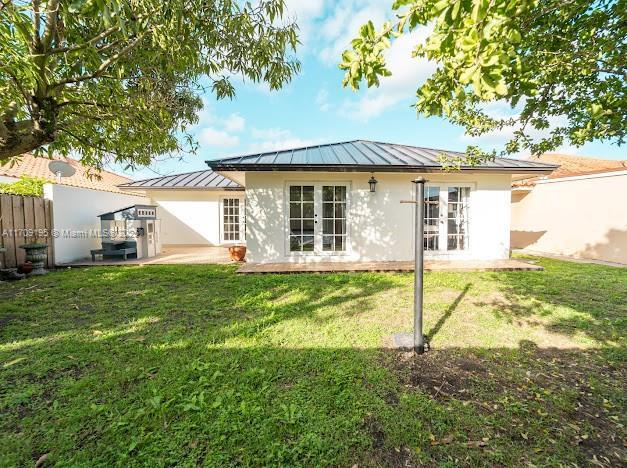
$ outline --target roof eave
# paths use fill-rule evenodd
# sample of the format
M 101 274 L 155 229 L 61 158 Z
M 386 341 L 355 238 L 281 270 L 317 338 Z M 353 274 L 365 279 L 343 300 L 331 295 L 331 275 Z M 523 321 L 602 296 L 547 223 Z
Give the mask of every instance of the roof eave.
M 246 189 L 240 186 L 238 187 L 188 187 L 166 186 L 154 186 L 156 187 L 148 186 L 117 186 L 121 189 L 128 190 L 145 191 L 149 190 L 151 191 L 170 190 L 193 191 L 243 191 Z
M 423 173 L 446 172 L 441 166 L 414 166 L 406 165 L 402 166 L 378 165 L 326 165 L 260 164 L 223 164 L 206 161 L 213 171 L 229 171 L 244 172 L 249 171 L 253 172 L 286 171 L 292 172 L 297 171 L 320 172 L 416 172 Z M 465 172 L 516 173 L 530 173 L 549 174 L 554 171 L 557 166 L 537 167 L 521 167 L 517 166 L 505 167 L 489 167 L 463 166 L 459 169 L 453 169 L 448 172 L 457 172 L 461 171 Z

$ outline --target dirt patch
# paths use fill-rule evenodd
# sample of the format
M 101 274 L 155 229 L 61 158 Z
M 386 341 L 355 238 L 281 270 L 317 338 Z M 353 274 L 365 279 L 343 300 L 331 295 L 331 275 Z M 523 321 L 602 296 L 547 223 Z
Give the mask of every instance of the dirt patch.
M 605 358 L 602 351 L 588 350 L 539 349 L 533 342 L 521 342 L 518 350 L 500 349 L 492 351 L 487 350 L 459 349 L 433 350 L 421 356 L 390 350 L 386 360 L 407 390 L 428 394 L 433 399 L 447 405 L 456 400 L 472 406 L 477 412 L 496 421 L 494 430 L 498 437 L 505 437 L 517 443 L 526 443 L 528 428 L 537 425 L 541 419 L 548 441 L 562 439 L 581 453 L 581 461 L 586 463 L 597 459 L 602 466 L 620 465 L 627 457 L 625 424 L 627 420 L 624 396 L 627 392 L 627 367 L 623 361 Z
M 465 399 L 469 394 L 468 390 L 471 380 L 477 378 L 485 378 L 488 371 L 485 363 L 476 357 L 466 356 L 456 356 L 453 360 L 446 351 L 431 351 L 418 358 L 412 353 L 396 353 L 391 362 L 395 371 L 401 378 L 406 387 L 418 389 L 431 395 L 435 398 L 449 398 L 454 396 L 460 399 Z
M 397 448 L 387 447 L 385 443 L 386 438 L 384 430 L 381 424 L 374 415 L 368 415 L 363 422 L 363 428 L 372 438 L 372 445 L 375 458 L 369 461 L 368 465 L 372 466 L 401 467 L 410 467 L 416 465 L 412 461 L 412 457 L 411 450 L 407 447 L 401 447 Z

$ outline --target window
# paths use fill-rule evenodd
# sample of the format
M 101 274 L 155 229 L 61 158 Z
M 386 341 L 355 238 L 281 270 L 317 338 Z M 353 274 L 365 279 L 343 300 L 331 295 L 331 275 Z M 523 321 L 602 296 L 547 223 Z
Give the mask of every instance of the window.
M 314 185 L 293 185 L 289 187 L 289 250 L 292 252 L 314 252 L 315 229 Z
M 447 203 L 448 207 L 447 224 L 447 250 L 464 250 L 468 248 L 468 215 L 469 195 L 470 191 L 469 187 L 448 187 L 448 194 Z
M 237 198 L 225 198 L 223 201 L 223 240 L 226 242 L 236 242 L 242 240 L 242 229 L 241 209 L 242 201 Z
M 329 251 L 342 252 L 346 250 L 346 186 L 328 186 L 326 185 L 322 187 L 322 229 L 322 251 Z
M 435 251 L 439 250 L 439 235 L 440 199 L 440 187 L 432 186 L 425 187 L 424 200 L 424 251 Z
M 287 211 L 286 222 L 286 254 L 294 254 L 339 255 L 347 252 L 350 248 L 348 238 L 349 184 L 336 182 L 318 183 L 308 182 L 295 185 L 289 184 L 286 188 L 286 207 Z

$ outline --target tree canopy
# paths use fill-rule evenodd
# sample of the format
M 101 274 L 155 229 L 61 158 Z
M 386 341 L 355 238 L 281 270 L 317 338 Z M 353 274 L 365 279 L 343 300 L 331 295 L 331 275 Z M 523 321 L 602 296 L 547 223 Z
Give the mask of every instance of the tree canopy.
M 393 40 L 422 26 L 434 28 L 425 43 L 416 45 L 413 56 L 427 58 L 437 65 L 436 71 L 418 88 L 415 106 L 418 113 L 427 116 L 440 116 L 464 127 L 467 134 L 474 136 L 505 129 L 513 129 L 513 136 L 506 145 L 502 155 L 524 151 L 537 155 L 568 143 L 578 146 L 593 140 L 604 140 L 619 144 L 624 143 L 627 126 L 627 5 L 623 0 L 398 0 L 392 5 L 398 16 L 396 22 L 386 22 L 378 31 L 372 21 L 361 27 L 358 37 L 352 41 L 352 49 L 343 53 L 340 68 L 346 70 L 344 85 L 357 90 L 363 80 L 370 86 L 378 86 L 380 78 L 390 75 L 385 62 L 385 52 Z M 484 152 L 473 146 L 468 148 L 468 159 L 477 161 L 497 155 L 496 151 Z M 493 102 L 505 102 L 512 108 L 503 115 L 487 112 L 486 106 Z
M 281 88 L 299 69 L 299 63 L 290 55 L 297 46 L 297 25 L 284 19 L 284 0 L 261 0 L 253 4 L 231 0 L 0 0 L 0 163 L 32 150 L 78 155 L 84 164 L 101 169 L 104 160 L 111 160 L 131 166 L 148 164 L 156 156 L 195 149 L 195 143 L 188 130 L 197 120 L 197 112 L 202 106 L 200 94 L 206 84 L 218 98 L 233 97 L 235 92 L 232 80 L 237 77 L 268 84 L 271 89 Z

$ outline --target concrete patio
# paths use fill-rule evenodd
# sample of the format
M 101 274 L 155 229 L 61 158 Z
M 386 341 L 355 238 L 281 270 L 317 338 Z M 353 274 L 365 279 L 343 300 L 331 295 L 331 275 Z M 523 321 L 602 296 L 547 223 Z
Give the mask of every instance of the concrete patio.
M 222 264 L 235 263 L 230 259 L 227 247 L 215 246 L 187 246 L 167 245 L 162 247 L 162 253 L 154 257 L 148 258 L 123 260 L 121 259 L 111 259 L 97 260 L 93 262 L 88 258 L 64 264 L 56 265 L 61 267 L 66 266 L 98 266 L 121 265 L 141 265 L 164 264 Z
M 233 262 L 229 256 L 227 247 L 218 246 L 166 245 L 160 255 L 149 258 L 124 260 L 120 259 L 109 259 L 92 261 L 88 258 L 57 266 L 62 267 L 73 266 L 75 267 L 92 266 L 139 265 L 192 264 L 239 264 L 238 273 L 247 274 L 270 273 L 286 274 L 295 273 L 356 272 L 412 272 L 414 265 L 412 261 L 406 262 L 323 262 L 297 263 L 241 263 Z M 444 260 L 425 260 L 425 271 L 533 271 L 542 270 L 542 267 L 532 263 L 514 259 L 482 261 L 460 260 L 456 261 Z
M 238 273 L 246 274 L 261 273 L 308 273 L 315 272 L 319 273 L 330 272 L 381 272 L 385 271 L 400 272 L 410 272 L 414 270 L 414 262 L 331 262 L 251 264 L 245 263 L 238 269 Z M 531 263 L 513 259 L 505 260 L 480 261 L 464 260 L 453 261 L 445 260 L 425 260 L 425 271 L 455 271 L 459 272 L 470 271 L 535 271 L 544 270 L 541 266 Z

